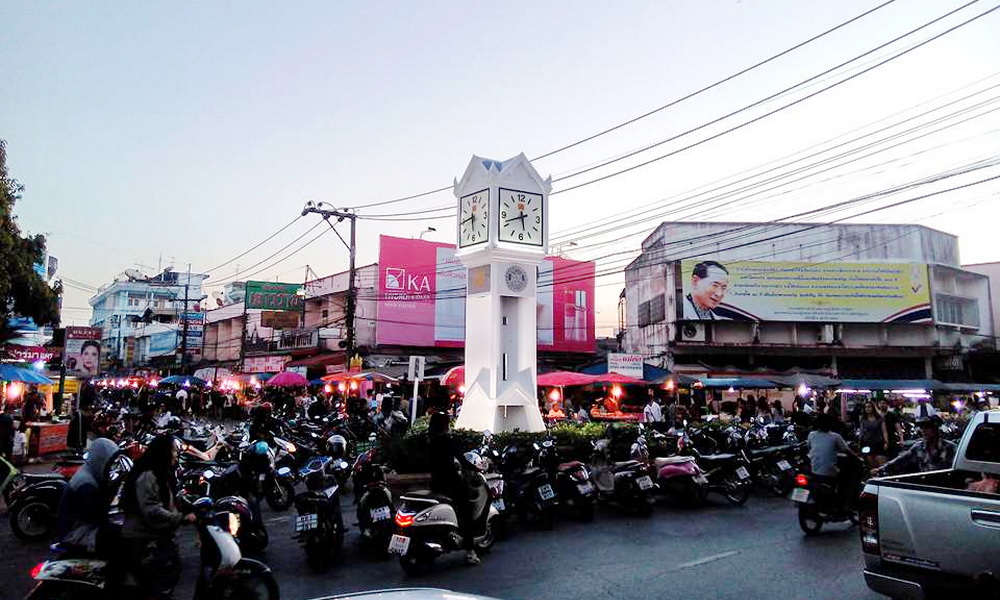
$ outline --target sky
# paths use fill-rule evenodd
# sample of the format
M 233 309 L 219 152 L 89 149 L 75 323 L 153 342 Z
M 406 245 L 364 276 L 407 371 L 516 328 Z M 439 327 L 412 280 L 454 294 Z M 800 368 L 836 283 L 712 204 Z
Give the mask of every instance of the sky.
M 550 217 L 553 249 L 575 259 L 598 261 L 597 335 L 613 334 L 624 267 L 659 222 L 667 220 L 775 220 L 905 186 L 850 209 L 814 217 L 834 219 L 925 195 L 923 199 L 853 218 L 857 221 L 920 223 L 958 235 L 963 263 L 1000 260 L 994 237 L 1000 210 L 1000 179 L 995 159 L 1000 155 L 1000 9 L 962 26 L 958 25 L 998 5 L 980 0 L 893 44 L 883 44 L 968 3 L 942 0 L 899 0 L 758 68 L 591 141 L 537 158 L 680 99 L 880 5 L 884 0 L 826 2 L 793 0 L 456 3 L 452 2 L 211 2 L 6 2 L 0 9 L 0 69 L 6 82 L 0 100 L 0 139 L 6 140 L 9 170 L 26 188 L 15 210 L 23 232 L 44 233 L 66 279 L 64 324 L 87 324 L 91 291 L 130 267 L 152 274 L 164 266 L 210 273 L 209 284 L 248 278 L 302 282 L 308 266 L 320 276 L 347 269 L 347 252 L 334 235 L 323 235 L 302 250 L 319 218 L 309 214 L 246 256 L 227 262 L 295 219 L 308 199 L 354 208 L 449 186 L 475 155 L 505 160 L 523 151 L 542 175 L 554 178 Z M 360 220 L 358 227 L 358 265 L 376 262 L 379 233 L 455 243 L 454 197 L 450 190 L 398 203 L 357 210 L 362 217 L 409 213 L 393 220 Z M 783 174 L 773 185 L 761 178 Z M 290 242 L 289 250 L 263 260 Z

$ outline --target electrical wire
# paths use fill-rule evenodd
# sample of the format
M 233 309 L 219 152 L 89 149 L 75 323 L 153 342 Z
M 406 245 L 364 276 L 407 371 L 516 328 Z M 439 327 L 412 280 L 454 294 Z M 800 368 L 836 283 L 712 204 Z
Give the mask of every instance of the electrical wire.
M 237 260 L 263 245 L 280 234 L 302 218 L 302 216 L 298 215 L 288 223 L 269 236 L 264 239 L 247 250 L 213 268 L 204 271 L 205 275 L 211 273 Z

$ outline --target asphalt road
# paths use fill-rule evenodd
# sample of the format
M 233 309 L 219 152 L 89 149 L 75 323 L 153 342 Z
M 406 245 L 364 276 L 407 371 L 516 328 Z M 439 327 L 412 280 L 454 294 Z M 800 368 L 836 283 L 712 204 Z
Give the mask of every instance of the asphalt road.
M 721 600 L 777 599 L 786 600 L 873 600 L 881 597 L 869 591 L 863 581 L 857 528 L 834 524 L 818 538 L 805 538 L 797 526 L 794 505 L 786 499 L 753 497 L 744 507 L 733 507 L 720 500 L 698 510 L 660 506 L 649 519 L 619 515 L 610 506 L 601 509 L 594 523 L 560 522 L 553 531 L 542 532 L 518 530 L 496 545 L 480 566 L 468 567 L 459 553 L 444 558 L 430 575 L 416 579 L 406 577 L 396 560 L 366 562 L 356 545 L 356 529 L 350 533 L 344 563 L 323 574 L 309 572 L 303 553 L 291 538 L 294 513 L 265 512 L 272 543 L 264 558 L 277 575 L 283 598 L 295 600 L 374 589 L 421 586 L 442 588 L 515 600 L 642 600 L 646 599 Z M 45 545 L 25 545 L 12 536 L 6 522 L 0 528 L 0 599 L 20 600 L 32 585 L 27 572 L 45 553 Z M 193 530 L 181 530 L 185 575 L 174 597 L 179 600 L 191 597 L 197 559 Z M 345 504 L 346 523 L 354 523 L 352 506 Z

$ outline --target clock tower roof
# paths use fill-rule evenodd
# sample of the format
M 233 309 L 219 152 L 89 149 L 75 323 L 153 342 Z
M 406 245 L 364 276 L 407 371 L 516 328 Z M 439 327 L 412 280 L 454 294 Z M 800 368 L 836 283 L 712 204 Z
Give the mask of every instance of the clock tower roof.
M 547 195 L 551 190 L 551 177 L 543 179 L 523 153 L 503 161 L 473 156 L 462 177 L 454 181 L 454 189 L 457 195 L 462 190 L 468 190 L 474 187 L 478 189 L 507 181 L 527 178 L 536 184 L 538 189 Z

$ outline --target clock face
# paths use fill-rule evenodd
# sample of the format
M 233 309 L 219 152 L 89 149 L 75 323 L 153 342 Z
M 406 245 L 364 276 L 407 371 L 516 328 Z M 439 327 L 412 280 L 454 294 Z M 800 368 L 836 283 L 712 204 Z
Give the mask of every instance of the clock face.
M 489 210 L 490 206 L 488 189 L 483 190 L 460 198 L 459 217 L 459 247 L 466 247 L 487 242 L 489 237 L 489 225 L 490 219 Z
M 510 265 L 505 272 L 505 280 L 508 288 L 513 291 L 518 292 L 523 291 L 527 285 L 528 279 L 526 271 L 520 265 Z
M 540 194 L 500 188 L 498 228 L 500 241 L 537 246 L 543 246 L 544 219 L 543 198 Z

